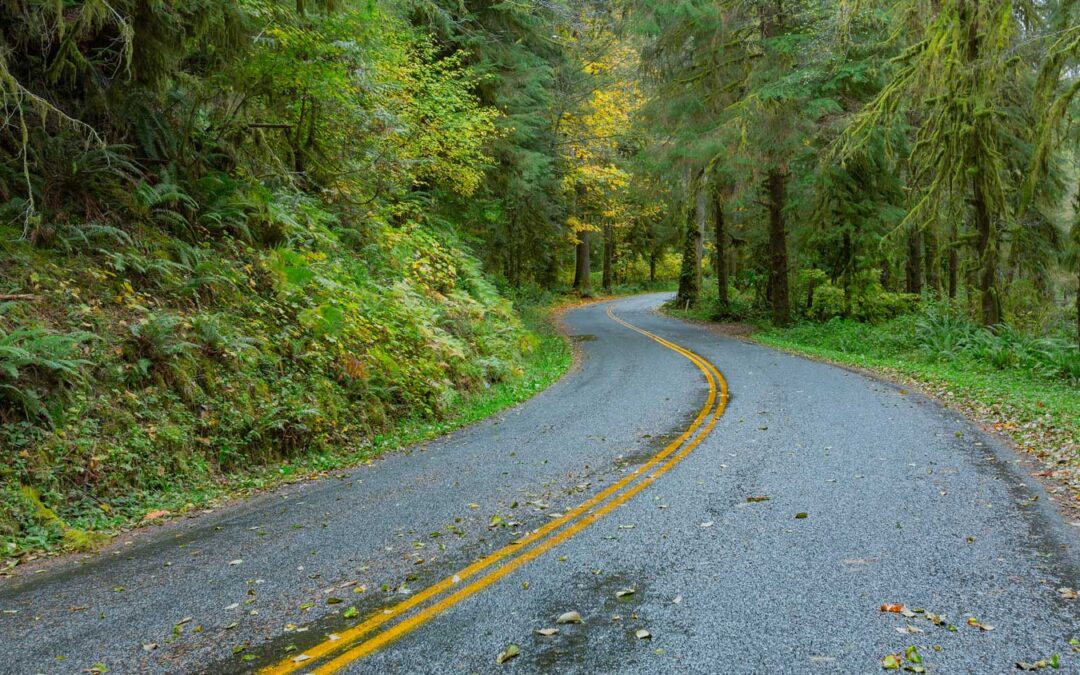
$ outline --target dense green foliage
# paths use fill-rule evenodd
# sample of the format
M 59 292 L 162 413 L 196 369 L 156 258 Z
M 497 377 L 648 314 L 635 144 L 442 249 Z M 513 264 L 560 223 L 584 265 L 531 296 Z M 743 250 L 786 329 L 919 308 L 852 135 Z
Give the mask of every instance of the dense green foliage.
M 743 307 L 767 312 L 778 325 L 795 318 L 880 320 L 913 307 L 917 302 L 948 298 L 987 326 L 1007 324 L 1041 335 L 1064 335 L 1075 318 L 1071 304 L 1080 276 L 1069 242 L 1078 179 L 1075 123 L 1080 5 L 1075 2 L 981 2 L 770 0 L 753 1 L 697 0 L 673 3 L 638 0 L 632 22 L 655 85 L 643 117 L 652 141 L 644 167 L 676 185 L 669 207 L 686 213 L 685 241 L 713 239 L 718 315 L 732 314 L 732 293 Z M 698 303 L 700 289 L 683 285 L 679 305 Z M 698 245 L 695 260 L 683 260 L 688 270 L 708 264 Z
M 270 475 L 263 467 L 327 467 L 369 456 L 390 438 L 405 439 L 516 401 L 563 372 L 569 360 L 558 339 L 523 326 L 510 302 L 502 298 L 463 238 L 486 235 L 493 251 L 503 229 L 528 200 L 558 212 L 559 181 L 552 176 L 551 125 L 546 118 L 556 68 L 566 66 L 549 38 L 566 13 L 538 19 L 516 8 L 453 3 L 301 2 L 198 0 L 160 3 L 16 1 L 0 9 L 0 88 L 6 113 L 0 136 L 0 442 L 6 461 L 0 471 L 0 534 L 12 544 L 87 543 L 75 527 L 100 527 Z

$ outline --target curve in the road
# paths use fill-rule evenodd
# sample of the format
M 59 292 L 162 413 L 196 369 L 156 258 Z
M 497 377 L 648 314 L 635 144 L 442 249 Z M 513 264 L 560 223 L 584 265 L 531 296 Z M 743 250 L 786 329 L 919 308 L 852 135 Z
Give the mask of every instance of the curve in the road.
M 610 319 L 680 354 L 695 364 L 702 372 L 708 385 L 708 395 L 704 405 L 690 426 L 682 434 L 630 474 L 565 514 L 526 536 L 490 554 L 406 600 L 379 612 L 354 627 L 295 656 L 283 660 L 262 670 L 263 675 L 283 675 L 314 667 L 313 673 L 334 673 L 420 627 L 459 602 L 477 593 L 580 532 L 632 498 L 677 464 L 708 436 L 726 409 L 729 396 L 727 381 L 715 366 L 699 355 L 660 336 L 638 327 L 616 316 L 609 305 L 606 312 Z M 474 576 L 507 558 L 503 563 L 470 583 L 373 636 L 363 639 L 385 624 L 445 594 L 466 579 Z

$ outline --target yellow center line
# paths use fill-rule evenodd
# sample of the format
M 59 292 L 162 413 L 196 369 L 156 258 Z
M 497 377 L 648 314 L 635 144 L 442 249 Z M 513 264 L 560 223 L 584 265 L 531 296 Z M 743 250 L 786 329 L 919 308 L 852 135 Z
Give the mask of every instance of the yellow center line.
M 707 402 L 688 429 L 660 452 L 630 474 L 566 514 L 517 541 L 494 552 L 410 598 L 378 613 L 354 627 L 340 633 L 337 640 L 323 642 L 303 653 L 311 660 L 316 660 L 356 643 L 360 638 L 387 622 L 430 599 L 443 593 L 470 577 L 512 554 L 519 554 L 505 564 L 436 603 L 351 649 L 316 669 L 317 673 L 332 672 L 372 652 L 418 627 L 446 609 L 484 588 L 577 533 L 635 495 L 681 460 L 709 434 L 726 407 L 728 392 L 726 381 L 716 368 L 696 354 L 649 332 L 632 325 L 615 316 L 609 306 L 606 314 L 613 320 L 687 357 L 704 373 L 709 387 Z M 264 669 L 263 673 L 290 673 L 305 668 L 307 659 L 297 662 L 290 658 Z M 591 513 L 585 513 L 643 475 L 643 480 Z M 707 420 L 715 402 L 716 407 L 706 427 L 676 455 L 668 459 Z M 522 553 L 524 548 L 567 524 L 571 525 Z M 668 460 L 650 475 L 644 475 L 664 459 Z

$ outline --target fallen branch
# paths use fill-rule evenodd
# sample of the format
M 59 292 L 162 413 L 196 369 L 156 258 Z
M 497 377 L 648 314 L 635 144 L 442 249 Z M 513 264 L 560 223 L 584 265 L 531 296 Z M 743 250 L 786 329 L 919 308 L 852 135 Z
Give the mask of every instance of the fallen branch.
M 33 302 L 39 300 L 38 296 L 31 294 L 0 294 L 0 302 L 7 301 L 28 301 Z

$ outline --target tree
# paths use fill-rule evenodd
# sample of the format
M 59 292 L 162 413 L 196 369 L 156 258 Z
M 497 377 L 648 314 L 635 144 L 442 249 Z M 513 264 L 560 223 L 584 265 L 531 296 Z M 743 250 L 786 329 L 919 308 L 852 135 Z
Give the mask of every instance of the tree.
M 954 193 L 968 194 L 976 238 L 977 270 L 981 321 L 992 326 L 1003 320 L 998 280 L 1002 231 L 1012 222 L 1014 211 L 1009 192 L 1003 148 L 1003 130 L 1016 127 L 1011 88 L 1024 81 L 1022 62 L 1012 57 L 1020 29 L 1011 1 L 971 2 L 967 0 L 944 0 L 938 3 L 909 0 L 895 4 L 892 11 L 900 25 L 911 27 L 912 43 L 898 59 L 900 65 L 890 82 L 858 118 L 845 140 L 844 152 L 860 147 L 870 133 L 912 109 L 921 119 L 907 162 L 912 168 L 911 182 L 919 188 L 919 198 L 904 221 L 921 226 L 935 221 L 941 212 L 938 206 Z

